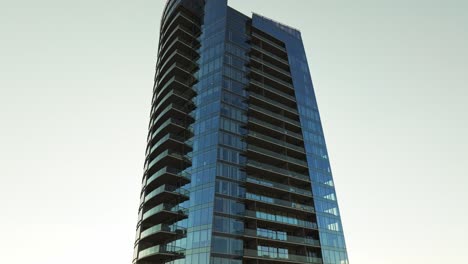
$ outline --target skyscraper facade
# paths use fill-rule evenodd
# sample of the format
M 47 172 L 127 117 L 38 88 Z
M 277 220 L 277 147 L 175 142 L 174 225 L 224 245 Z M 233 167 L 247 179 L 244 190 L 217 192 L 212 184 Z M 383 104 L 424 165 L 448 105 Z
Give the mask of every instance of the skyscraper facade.
M 161 19 L 160 37 L 145 163 L 133 260 L 137 264 L 172 263 L 177 264 L 232 264 L 301 263 L 347 264 L 348 260 L 337 201 L 319 114 L 300 32 L 292 28 L 256 14 L 248 17 L 229 7 L 226 0 L 168 0 Z

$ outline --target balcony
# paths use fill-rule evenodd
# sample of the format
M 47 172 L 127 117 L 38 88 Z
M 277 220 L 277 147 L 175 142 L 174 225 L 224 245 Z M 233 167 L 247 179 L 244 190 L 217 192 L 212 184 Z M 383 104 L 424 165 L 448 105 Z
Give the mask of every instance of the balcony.
M 186 121 L 189 120 L 193 121 L 194 120 L 189 114 L 192 108 L 188 106 L 181 105 L 174 103 L 170 103 L 170 104 L 166 106 L 163 110 L 157 109 L 152 113 L 151 129 L 155 125 L 160 125 L 166 121 L 168 119 L 173 118 Z
M 153 115 L 158 115 L 160 111 L 166 107 L 171 103 L 180 106 L 188 111 L 194 110 L 195 106 L 195 105 L 193 101 L 193 97 L 191 93 L 187 91 L 185 92 L 181 92 L 176 90 L 172 90 L 165 94 L 164 98 L 158 98 L 158 102 L 155 108 L 154 107 Z
M 149 162 L 147 169 L 148 172 L 161 169 L 162 167 L 166 166 L 175 167 L 179 167 L 183 166 L 186 167 L 190 165 L 191 161 L 187 159 L 179 152 L 169 149 L 164 151 Z
M 293 85 L 289 82 L 287 82 L 272 75 L 263 71 L 256 69 L 253 68 L 253 69 L 249 72 L 254 73 L 264 78 L 269 79 L 269 80 L 288 88 L 294 90 L 294 89 Z
M 144 192 L 149 192 L 144 198 L 143 204 L 146 206 L 153 206 L 162 202 L 175 202 L 179 203 L 185 201 L 189 199 L 189 191 L 172 185 L 163 185 L 153 190 L 146 188 Z
M 149 159 L 155 158 L 153 157 L 157 155 L 158 155 L 165 150 L 169 149 L 174 150 L 181 151 L 179 152 L 191 151 L 192 149 L 190 146 L 185 144 L 185 137 L 170 133 L 168 133 L 154 144 L 149 144 L 152 145 L 152 146 L 147 157 Z
M 279 63 L 282 67 L 287 68 L 289 67 L 289 62 L 283 58 L 280 57 L 256 45 L 252 45 L 251 48 L 251 55 L 257 54 L 258 55 L 263 56 L 265 55 L 277 62 L 279 62 Z
M 188 112 L 190 110 L 179 105 L 172 103 L 169 105 L 157 115 L 153 114 L 152 116 L 153 118 L 150 126 L 152 130 L 153 126 L 157 126 L 163 123 L 168 119 L 173 118 L 180 120 L 184 120 L 186 121 L 188 120 L 193 121 L 193 117 L 191 117 Z
M 195 39 L 200 35 L 201 31 L 198 24 L 196 23 L 173 23 L 176 21 L 171 21 L 170 23 L 165 30 L 160 31 L 160 48 L 163 48 L 166 43 L 167 45 L 167 40 L 170 40 L 174 35 L 174 33 L 179 31 L 179 35 L 181 33 L 186 34 L 186 35 Z
M 176 25 L 178 26 L 174 28 L 174 30 L 164 32 L 160 38 L 159 48 L 160 50 L 164 50 L 174 38 L 181 37 L 190 39 L 192 41 L 189 43 L 198 45 L 199 43 L 197 39 L 198 35 L 199 37 L 199 32 L 193 32 L 192 29 L 185 27 L 187 26 L 180 25 Z
M 180 227 L 176 225 L 160 224 L 156 225 L 143 231 L 140 235 L 140 241 L 144 242 L 147 241 L 153 241 L 151 242 L 169 240 L 169 239 L 173 240 L 179 237 L 182 237 L 186 235 L 186 228 Z
M 169 21 L 168 19 L 170 15 L 174 12 L 175 8 L 179 7 L 180 2 L 176 1 L 167 0 L 166 3 L 165 10 L 164 8 L 162 20 L 163 25 Z
M 192 73 L 191 70 L 195 69 L 195 65 L 189 66 L 180 62 L 173 62 L 160 66 L 163 68 L 158 72 L 157 81 L 158 85 L 165 83 L 169 80 L 174 76 L 179 76 L 183 79 L 189 80 L 190 79 L 195 79 L 195 78 Z M 158 74 L 162 73 L 164 74 L 161 76 Z M 171 65 L 170 67 L 168 66 Z
M 251 131 L 250 130 L 247 136 L 248 137 L 249 137 L 265 142 L 269 144 L 273 144 L 280 147 L 286 148 L 289 150 L 294 151 L 298 154 L 300 155 L 304 155 L 306 150 L 302 147 L 288 143 L 284 141 L 268 136 L 264 134 Z
M 174 50 L 168 58 L 163 58 L 159 61 L 157 69 L 158 77 L 159 80 L 162 80 L 164 78 L 160 78 L 160 74 L 163 73 L 167 73 L 170 71 L 167 69 L 168 65 L 172 65 L 176 63 L 178 63 L 180 68 L 182 68 L 188 73 L 186 74 L 191 74 L 196 70 L 198 69 L 198 64 L 195 63 L 195 56 L 182 52 L 178 50 Z
M 277 96 L 282 99 L 288 99 L 290 102 L 295 104 L 296 103 L 296 99 L 295 96 L 289 94 L 277 89 L 273 87 L 260 82 L 254 80 L 250 80 L 250 86 L 253 87 L 257 87 L 265 90 L 276 95 Z M 248 90 L 252 90 L 251 88 L 247 87 Z
M 299 129 L 301 126 L 300 127 L 300 122 L 289 118 L 285 116 L 271 111 L 261 107 L 259 107 L 255 105 L 250 105 L 249 111 L 251 112 L 254 111 L 259 113 L 267 117 L 273 118 L 279 121 L 287 123 L 295 126 Z
M 294 116 L 298 116 L 298 112 L 297 109 L 288 106 L 284 104 L 279 101 L 270 99 L 271 98 L 266 97 L 255 92 L 250 92 L 249 94 L 250 100 L 254 99 L 267 104 L 269 108 L 270 107 L 277 109 L 280 111 L 285 110 L 283 111 L 287 111 L 289 115 Z
M 184 24 L 188 26 L 195 26 L 196 28 L 200 28 L 198 24 L 200 23 L 197 21 L 192 17 L 184 12 L 180 10 L 184 10 L 182 6 L 179 6 L 180 11 L 177 14 L 169 19 L 164 21 L 162 26 L 161 29 L 162 32 L 167 31 L 172 25 L 183 24 Z
M 293 132 L 289 130 L 279 126 L 274 125 L 268 122 L 263 121 L 253 117 L 249 117 L 247 121 L 251 124 L 255 124 L 263 127 L 272 132 L 279 133 L 295 138 L 297 140 L 303 140 L 303 138 L 301 134 Z
M 166 56 L 167 54 L 171 53 L 176 50 L 178 50 L 186 54 L 190 54 L 197 58 L 199 57 L 199 55 L 196 51 L 197 49 L 196 45 L 192 44 L 191 43 L 191 39 L 187 38 L 183 38 L 182 36 L 177 36 L 164 50 L 160 50 L 158 54 L 158 61 L 162 61 Z
M 267 67 L 272 70 L 279 74 L 283 75 L 283 77 L 287 79 L 291 79 L 292 77 L 289 71 L 287 71 L 264 60 L 256 56 L 251 56 L 250 58 L 252 62 L 254 62 L 257 64 L 259 64 L 264 67 Z
M 289 170 L 283 169 L 278 167 L 248 159 L 246 163 L 247 167 L 253 168 L 263 174 L 263 173 L 267 172 L 271 174 L 269 175 L 275 175 L 281 178 L 285 176 L 305 182 L 310 183 L 310 179 L 308 175 Z
M 161 29 L 166 28 L 169 24 L 167 23 L 171 23 L 175 17 L 175 16 L 176 15 L 172 16 L 175 11 L 178 11 L 178 13 L 184 12 L 185 16 L 187 16 L 187 18 L 185 18 L 195 24 L 199 24 L 198 19 L 193 16 L 190 11 L 187 10 L 184 6 L 180 4 L 180 1 L 168 1 L 169 3 L 167 4 L 163 13 Z
M 267 38 L 263 36 L 258 33 L 254 32 L 252 32 L 252 36 L 257 39 L 281 51 L 281 52 L 286 54 L 287 52 L 285 47 L 279 44 L 267 39 Z
M 308 166 L 308 165 L 306 161 L 298 159 L 282 154 L 268 150 L 267 149 L 256 146 L 249 144 L 248 143 L 247 150 L 250 152 L 254 152 L 257 154 L 271 158 L 275 159 L 281 162 L 286 162 L 290 164 L 291 165 L 295 165 L 300 166 L 307 170 Z
M 157 96 L 153 96 L 152 104 L 154 105 L 155 102 L 157 98 L 159 98 L 163 96 L 167 93 L 171 91 L 175 90 L 179 91 L 183 93 L 191 93 L 191 96 L 195 96 L 196 92 L 192 89 L 192 85 L 195 83 L 195 79 L 185 79 L 178 76 L 174 76 L 166 82 L 162 87 L 157 85 L 158 89 L 154 94 Z
M 155 131 L 151 131 L 149 135 L 149 139 L 148 142 L 153 143 L 151 142 L 155 142 L 159 140 L 169 133 L 181 134 L 182 133 L 186 131 L 185 123 L 184 122 L 177 119 L 171 118 L 170 118 L 158 127 Z M 152 144 L 148 144 L 147 148 L 147 152 L 146 154 L 148 155 L 150 151 L 150 148 Z M 186 134 L 189 138 L 192 134 L 186 133 Z
M 318 228 L 317 224 L 312 222 L 291 217 L 287 217 L 283 215 L 268 215 L 260 211 L 245 210 L 244 216 L 247 218 L 265 222 L 269 226 L 275 226 L 279 227 L 284 226 L 290 227 L 297 228 L 297 227 L 304 228 L 311 230 L 317 230 Z
M 257 188 L 261 190 L 268 190 L 275 192 L 282 192 L 285 194 L 291 194 L 304 197 L 305 198 L 312 198 L 312 192 L 307 190 L 280 183 L 267 180 L 263 179 L 256 178 L 249 175 L 246 179 L 246 184 L 249 185 L 253 185 L 252 188 Z M 308 186 L 310 187 L 310 183 Z
M 287 254 L 282 255 L 280 254 L 275 254 L 249 249 L 244 249 L 244 259 L 253 259 L 261 261 L 260 263 L 292 263 L 319 264 L 323 263 L 321 258 L 303 256 L 299 255 Z
M 184 219 L 188 217 L 188 210 L 180 206 L 167 203 L 162 203 L 150 209 L 143 214 L 142 223 L 157 224 L 171 220 L 175 222 Z
M 298 211 L 306 213 L 315 213 L 315 209 L 311 206 L 298 203 L 292 201 L 288 201 L 276 198 L 269 197 L 261 195 L 250 193 L 246 193 L 246 203 L 248 203 L 248 200 L 258 203 L 265 204 L 263 205 L 267 208 L 272 207 L 270 208 L 276 207 L 277 210 L 280 210 L 285 212 L 289 211 L 290 212 L 296 212 Z
M 320 247 L 320 241 L 312 238 L 302 237 L 287 235 L 284 237 L 265 236 L 267 235 L 252 229 L 244 229 L 244 236 L 247 237 L 251 237 L 257 239 L 275 243 L 275 242 L 279 245 L 283 244 L 288 243 L 288 244 L 303 245 L 315 247 Z
M 189 183 L 191 179 L 190 178 L 190 174 L 186 173 L 186 172 L 169 167 L 165 167 L 155 173 L 150 175 L 146 182 L 145 181 L 146 188 L 154 188 L 154 186 L 159 186 L 165 184 L 173 184 L 178 183 L 182 186 Z
M 166 245 L 158 245 L 140 251 L 138 254 L 138 261 L 137 263 L 141 264 L 154 262 L 155 263 L 164 263 L 167 261 L 173 260 L 184 257 L 185 249 L 178 247 Z
M 150 144 L 151 148 L 146 158 L 149 161 L 154 161 L 157 157 L 163 153 L 168 150 L 172 151 L 175 153 L 179 153 L 182 155 L 189 151 L 192 151 L 192 148 L 185 143 L 185 137 L 177 135 L 171 133 L 167 133 L 164 137 L 159 139 L 154 145 L 152 141 Z

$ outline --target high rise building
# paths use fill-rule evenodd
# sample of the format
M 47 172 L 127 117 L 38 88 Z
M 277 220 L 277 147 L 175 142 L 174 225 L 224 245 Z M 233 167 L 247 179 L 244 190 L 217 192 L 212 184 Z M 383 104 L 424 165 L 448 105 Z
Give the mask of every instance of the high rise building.
M 161 22 L 159 48 L 153 95 L 133 262 L 139 264 L 171 263 L 178 264 L 226 264 L 307 263 L 343 264 L 348 263 L 339 211 L 319 114 L 300 31 L 256 14 L 250 18 L 229 7 L 226 0 L 169 0 L 166 4 Z

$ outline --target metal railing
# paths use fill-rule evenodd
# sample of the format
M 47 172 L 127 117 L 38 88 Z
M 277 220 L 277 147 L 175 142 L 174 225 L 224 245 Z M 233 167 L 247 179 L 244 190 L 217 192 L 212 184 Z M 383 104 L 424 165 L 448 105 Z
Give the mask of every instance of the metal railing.
M 249 176 L 247 176 L 246 181 L 249 182 L 265 186 L 274 188 L 281 189 L 288 192 L 300 194 L 305 196 L 312 197 L 312 192 L 310 191 L 305 190 L 279 183 L 253 177 Z
M 317 264 L 321 264 L 323 263 L 321 258 L 304 256 L 298 255 L 288 254 L 290 253 L 282 254 L 274 254 L 269 252 L 265 252 L 249 249 L 244 249 L 244 256 L 254 257 L 258 258 L 274 260 L 280 261 L 293 262 L 305 263 L 310 264 L 310 263 Z
M 251 60 L 267 66 L 267 67 L 271 68 L 276 71 L 290 78 L 291 78 L 291 74 L 287 71 L 264 60 L 256 56 L 250 56 Z
M 272 173 L 277 173 L 288 176 L 303 180 L 309 182 L 310 182 L 310 180 L 309 176 L 303 174 L 288 170 L 284 169 L 274 166 L 259 162 L 248 159 L 247 162 L 247 166 L 251 166 L 255 167 L 268 171 Z
M 292 149 L 301 153 L 305 153 L 305 152 L 304 148 L 291 144 L 263 134 L 261 133 L 260 133 L 249 131 L 248 136 L 249 136 L 264 140 L 287 148 Z
M 186 189 L 179 188 L 175 186 L 169 185 L 162 185 L 151 192 L 145 196 L 144 201 L 145 202 L 149 201 L 149 200 L 158 195 L 164 192 L 171 192 L 177 194 L 184 195 L 182 196 L 187 196 L 189 195 L 189 191 L 185 190 Z
M 262 100 L 268 103 L 273 106 L 281 108 L 293 114 L 298 115 L 298 111 L 295 109 L 291 107 L 285 105 L 281 103 L 276 100 L 273 100 L 269 98 L 254 92 L 250 92 L 249 95 L 251 97 L 258 98 L 256 99 Z
M 262 88 L 278 95 L 282 97 L 284 97 L 295 102 L 296 102 L 296 98 L 293 96 L 285 93 L 269 85 L 251 79 L 250 82 L 252 84 Z
M 138 258 L 140 259 L 154 255 L 161 254 L 171 254 L 178 255 L 182 256 L 185 252 L 185 249 L 179 247 L 167 245 L 158 245 L 146 249 L 139 252 L 138 254 Z
M 260 47 L 256 45 L 252 45 L 251 48 L 256 51 L 268 56 L 283 64 L 287 66 L 289 66 L 289 65 L 288 61 Z
M 148 165 L 148 170 L 158 162 L 164 158 L 168 156 L 181 160 L 183 160 L 185 159 L 183 155 L 180 153 L 176 151 L 169 149 L 167 150 L 166 150 L 153 159 Z
M 176 233 L 185 234 L 186 232 L 186 228 L 175 225 L 161 224 L 159 224 L 157 225 L 147 229 L 140 234 L 140 239 L 143 239 L 159 232 L 165 232 Z
M 267 236 L 266 234 L 262 234 L 261 231 L 256 230 L 252 229 L 244 229 L 244 234 L 248 236 L 256 237 L 274 240 L 283 241 L 299 244 L 303 244 L 315 246 L 320 246 L 320 241 L 312 238 L 304 237 L 300 237 L 288 235 L 286 235 L 283 237 L 278 237 L 280 236 L 275 237 L 271 236 Z
M 250 193 L 246 193 L 246 199 L 248 199 L 267 203 L 269 204 L 278 205 L 289 208 L 309 212 L 315 212 L 315 211 L 314 207 L 294 202 L 290 201 L 283 200 L 281 199 L 264 196 Z
M 161 146 L 163 144 L 168 140 L 170 139 L 184 143 L 185 139 L 184 137 L 180 136 L 170 133 L 168 134 L 162 138 L 158 140 L 158 142 L 151 148 L 149 153 L 152 154 L 154 150 Z
M 165 167 L 153 174 L 147 179 L 146 184 L 147 185 L 161 176 L 165 174 L 173 174 L 173 175 L 185 178 L 188 180 L 190 180 L 190 174 L 186 173 L 186 172 L 175 169 L 169 167 Z
M 256 123 L 263 126 L 273 130 L 281 132 L 281 133 L 295 137 L 301 140 L 303 139 L 303 136 L 301 134 L 290 131 L 286 129 L 272 124 L 258 119 L 257 118 L 249 117 L 248 121 L 254 123 Z
M 270 74 L 263 71 L 253 68 L 252 67 L 251 72 L 253 72 L 271 80 L 280 84 L 291 89 L 294 89 L 293 85 L 290 83 L 282 80 Z
M 306 167 L 308 166 L 307 162 L 302 160 L 298 159 L 275 152 L 259 147 L 249 144 L 248 143 L 247 149 L 262 154 L 269 156 L 273 158 L 278 159 L 285 161 L 289 163 L 293 163 L 301 166 Z
M 254 32 L 252 32 L 252 36 L 262 41 L 263 42 L 265 42 L 272 46 L 276 47 L 278 49 L 284 51 L 282 52 L 286 52 L 286 48 L 278 44 L 273 42 L 262 36 Z
M 142 220 L 144 220 L 154 215 L 164 211 L 173 212 L 186 215 L 188 213 L 188 209 L 185 208 L 178 205 L 174 205 L 165 203 L 163 203 L 154 207 L 143 214 L 143 216 Z
M 179 126 L 183 128 L 185 128 L 185 123 L 181 121 L 174 118 L 170 118 L 158 127 L 159 128 L 155 131 L 151 133 L 150 140 L 153 140 L 155 137 L 157 135 L 165 128 L 171 124 L 174 124 Z
M 271 111 L 264 108 L 253 105 L 250 105 L 250 109 L 260 112 L 261 112 L 266 115 L 273 117 L 283 122 L 286 122 L 295 126 L 300 127 L 300 122 L 298 121 L 293 120 L 285 116 Z

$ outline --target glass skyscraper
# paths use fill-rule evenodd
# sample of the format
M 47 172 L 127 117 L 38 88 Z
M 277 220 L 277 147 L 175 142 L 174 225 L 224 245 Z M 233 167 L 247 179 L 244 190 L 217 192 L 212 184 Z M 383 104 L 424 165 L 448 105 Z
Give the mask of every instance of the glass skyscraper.
M 145 163 L 133 260 L 137 264 L 173 263 L 178 264 L 232 264 L 301 263 L 347 264 L 348 260 L 338 206 L 318 109 L 300 32 L 292 28 L 256 14 L 248 17 L 229 7 L 226 0 L 168 0 L 161 20 L 160 37 Z

